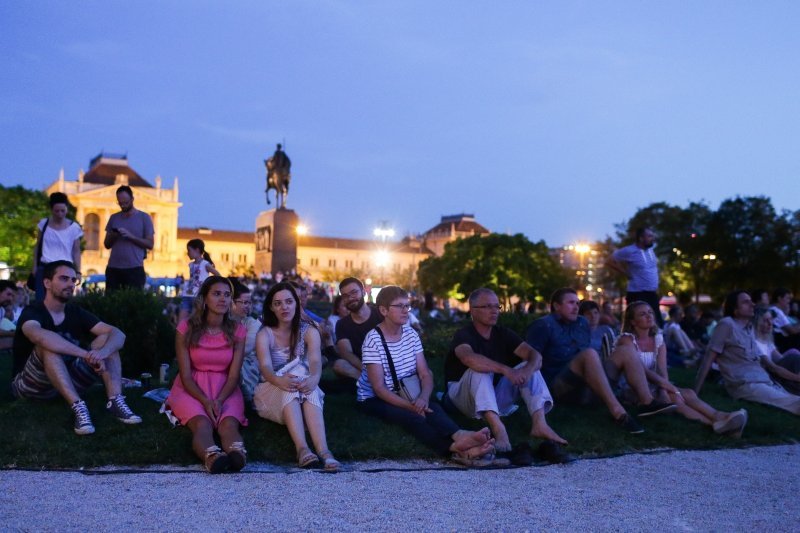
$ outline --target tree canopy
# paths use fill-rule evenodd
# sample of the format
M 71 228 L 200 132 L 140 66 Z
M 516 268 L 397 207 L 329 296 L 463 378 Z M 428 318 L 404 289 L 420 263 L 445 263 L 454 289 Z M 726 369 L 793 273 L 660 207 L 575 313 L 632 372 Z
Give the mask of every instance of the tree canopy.
M 512 296 L 528 301 L 547 298 L 553 290 L 567 284 L 567 277 L 563 269 L 551 255 L 544 241 L 532 242 L 522 234 L 509 235 L 491 234 L 487 236 L 473 236 L 448 243 L 442 256 L 429 258 L 420 263 L 418 275 L 421 287 L 441 297 L 450 297 L 464 301 L 472 290 L 482 287 L 488 287 L 495 291 L 507 307 Z
M 625 223 L 618 225 L 616 245 L 621 246 L 632 242 L 636 228 L 650 226 L 656 233 L 656 252 L 661 265 L 661 290 L 694 295 L 705 293 L 719 296 L 735 288 L 746 288 L 786 286 L 798 290 L 798 245 L 800 241 L 800 211 L 777 213 L 770 199 L 762 196 L 738 197 L 724 200 L 715 211 L 703 202 L 691 202 L 686 208 L 658 202 L 640 209 Z
M 33 249 L 36 243 L 36 225 L 39 220 L 49 215 L 47 195 L 40 191 L 28 190 L 21 186 L 16 186 L 8 188 L 0 185 L 0 205 L 4 206 L 0 217 L 0 260 L 5 262 L 14 270 L 16 279 L 24 279 L 30 271 L 33 258 Z

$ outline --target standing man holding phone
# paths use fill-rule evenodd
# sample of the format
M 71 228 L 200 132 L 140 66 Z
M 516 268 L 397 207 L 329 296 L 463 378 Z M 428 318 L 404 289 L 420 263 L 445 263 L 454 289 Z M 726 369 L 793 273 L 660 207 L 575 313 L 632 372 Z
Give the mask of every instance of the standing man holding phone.
M 121 211 L 112 215 L 106 226 L 106 234 L 104 240 L 104 246 L 111 251 L 109 260 L 106 270 L 106 291 L 109 292 L 126 287 L 141 289 L 145 286 L 146 278 L 143 264 L 148 250 L 153 249 L 154 239 L 154 229 L 151 217 L 147 213 L 137 210 L 133 204 L 133 191 L 128 185 L 121 185 L 116 192 L 117 201 Z

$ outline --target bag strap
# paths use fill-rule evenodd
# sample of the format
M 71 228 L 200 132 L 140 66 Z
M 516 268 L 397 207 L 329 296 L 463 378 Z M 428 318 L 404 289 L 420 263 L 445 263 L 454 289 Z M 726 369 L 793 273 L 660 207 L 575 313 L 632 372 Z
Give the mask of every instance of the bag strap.
M 41 262 L 42 251 L 43 247 L 43 237 L 49 223 L 49 217 L 45 218 L 45 222 L 43 227 L 39 235 L 37 246 L 36 262 L 37 268 Z
M 384 335 L 380 328 L 376 326 L 375 330 L 380 337 L 386 354 L 392 380 L 394 388 L 393 387 L 393 392 L 396 392 L 400 391 L 400 385 L 392 358 Z

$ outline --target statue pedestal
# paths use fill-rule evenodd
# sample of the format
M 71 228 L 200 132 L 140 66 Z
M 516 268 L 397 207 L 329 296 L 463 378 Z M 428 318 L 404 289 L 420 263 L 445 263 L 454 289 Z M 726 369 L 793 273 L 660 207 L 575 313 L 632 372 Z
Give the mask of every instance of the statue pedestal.
M 299 217 L 293 210 L 282 208 L 261 212 L 256 219 L 256 244 L 255 267 L 256 274 L 259 275 L 263 272 L 269 272 L 274 276 L 278 271 L 287 272 L 297 267 L 297 228 Z

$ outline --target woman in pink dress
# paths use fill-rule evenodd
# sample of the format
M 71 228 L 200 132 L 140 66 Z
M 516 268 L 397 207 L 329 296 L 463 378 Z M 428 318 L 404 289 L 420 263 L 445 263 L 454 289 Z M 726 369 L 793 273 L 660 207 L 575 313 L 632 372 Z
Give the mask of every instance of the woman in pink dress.
M 247 423 L 244 413 L 244 404 L 239 385 L 246 329 L 230 317 L 232 286 L 228 278 L 213 276 L 206 279 L 194 301 L 191 316 L 177 325 L 176 352 L 180 375 L 175 379 L 167 402 L 177 419 L 192 431 L 194 452 L 204 461 L 205 468 L 211 473 L 219 473 L 229 469 L 235 471 L 241 470 L 246 464 L 246 454 L 239 428 Z M 219 434 L 222 450 L 214 441 L 214 430 Z

